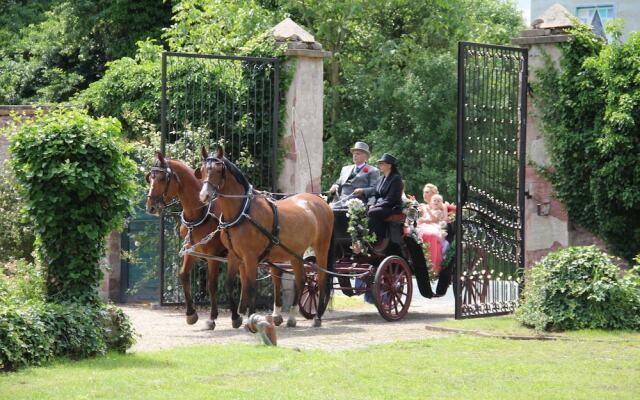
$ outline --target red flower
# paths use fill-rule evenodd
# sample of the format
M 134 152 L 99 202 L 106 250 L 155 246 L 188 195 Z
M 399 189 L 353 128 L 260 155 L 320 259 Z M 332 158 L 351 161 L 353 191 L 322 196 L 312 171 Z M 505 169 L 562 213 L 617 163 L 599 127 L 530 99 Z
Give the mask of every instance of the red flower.
M 368 168 L 366 167 L 364 167 L 362 171 L 366 173 L 369 172 Z

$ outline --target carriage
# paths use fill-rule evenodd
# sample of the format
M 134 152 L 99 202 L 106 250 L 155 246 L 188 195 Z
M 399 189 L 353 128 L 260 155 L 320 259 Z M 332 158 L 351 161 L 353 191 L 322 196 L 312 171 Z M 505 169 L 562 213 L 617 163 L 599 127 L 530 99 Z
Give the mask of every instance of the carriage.
M 406 223 L 404 214 L 394 214 L 387 218 L 390 242 L 382 254 L 367 255 L 353 250 L 353 244 L 348 229 L 347 209 L 331 209 L 320 197 L 306 193 L 275 201 L 269 193 L 254 191 L 237 167 L 223 157 L 223 150 L 219 147 L 217 157 L 209 157 L 202 148 L 205 166 L 195 172 L 176 160 L 165 160 L 159 152 L 152 171 L 158 179 L 149 180 L 151 187 L 147 206 L 149 211 L 156 211 L 154 205 L 164 205 L 167 199 L 177 194 L 183 206 L 181 234 L 185 238 L 183 263 L 180 273 L 187 305 L 187 323 L 194 324 L 198 318 L 193 304 L 188 276 L 196 257 L 207 259 L 212 307 L 208 326 L 214 330 L 217 314 L 216 288 L 218 263 L 226 261 L 228 271 L 225 287 L 231 299 L 232 325 L 239 328 L 243 313 L 255 311 L 255 280 L 258 267 L 270 269 L 274 291 L 274 321 L 278 315 L 282 304 L 280 296 L 281 274 L 287 272 L 294 274 L 299 295 L 296 302 L 301 313 L 305 318 L 314 320 L 314 326 L 319 326 L 321 317 L 327 304 L 331 286 L 349 296 L 364 294 L 371 295 L 381 316 L 388 321 L 400 320 L 408 311 L 413 293 L 413 277 L 415 277 L 420 294 L 427 298 L 433 297 L 423 250 L 418 239 L 411 232 L 411 220 Z M 234 278 L 238 272 L 240 261 L 245 269 L 239 306 L 231 295 Z M 224 206 L 229 207 L 223 215 L 236 215 L 231 222 L 222 222 Z M 303 258 L 304 250 L 312 247 L 316 255 Z M 185 215 L 188 210 L 199 219 L 188 220 Z M 202 184 L 199 175 L 202 169 L 208 172 Z M 218 198 L 215 202 L 208 197 L 214 192 Z M 212 204 L 222 209 L 211 211 Z M 227 254 L 224 247 L 234 249 Z M 239 254 L 247 253 L 241 261 Z
M 413 220 L 401 213 L 392 215 L 386 219 L 389 231 L 389 244 L 382 254 L 365 254 L 354 249 L 351 236 L 348 232 L 347 209 L 334 209 L 333 249 L 335 257 L 331 273 L 333 289 L 342 291 L 346 296 L 365 295 L 373 301 L 381 316 L 388 321 L 396 321 L 402 319 L 408 312 L 413 294 L 413 277 L 415 277 L 420 295 L 432 299 L 433 295 L 423 249 L 411 233 Z M 315 279 L 317 267 L 312 256 L 305 260 L 306 281 L 299 307 L 302 314 L 307 318 L 312 318 L 315 314 L 318 297 L 317 283 Z

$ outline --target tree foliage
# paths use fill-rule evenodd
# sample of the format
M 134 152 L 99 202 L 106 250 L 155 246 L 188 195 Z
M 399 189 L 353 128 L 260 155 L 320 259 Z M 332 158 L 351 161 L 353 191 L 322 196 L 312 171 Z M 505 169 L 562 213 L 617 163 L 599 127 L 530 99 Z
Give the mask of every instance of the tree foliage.
M 613 251 L 629 260 L 640 252 L 640 161 L 640 73 L 637 68 L 640 62 L 640 34 L 632 34 L 626 43 L 617 42 L 607 44 L 596 38 L 588 27 L 580 26 L 575 31 L 573 40 L 562 47 L 563 58 L 558 69 L 549 62 L 545 70 L 539 71 L 540 81 L 536 88 L 536 98 L 542 112 L 547 145 L 550 153 L 553 169 L 546 171 L 553 184 L 556 196 L 565 203 L 570 219 L 606 240 Z
M 40 115 L 33 121 L 24 120 L 11 139 L 12 164 L 17 180 L 24 192 L 25 212 L 30 218 L 35 230 L 39 255 L 47 270 L 47 300 L 91 302 L 97 300 L 96 291 L 102 277 L 99 261 L 104 252 L 104 238 L 110 231 L 119 227 L 129 210 L 129 206 L 134 190 L 130 178 L 135 172 L 135 165 L 127 156 L 128 149 L 120 137 L 120 124 L 112 119 L 93 119 L 83 112 L 70 110 L 55 110 L 48 114 Z
M 459 39 L 506 43 L 522 25 L 521 16 L 511 1 L 469 0 L 412 2 L 407 0 L 330 1 L 313 3 L 296 0 L 270 0 L 216 1 L 190 0 L 175 3 L 173 23 L 164 36 L 171 51 L 190 51 L 229 54 L 242 54 L 255 37 L 288 15 L 311 31 L 324 48 L 332 52 L 325 69 L 325 147 L 324 182 L 334 180 L 342 164 L 348 161 L 348 150 L 355 140 L 368 140 L 376 157 L 387 150 L 400 157 L 409 192 L 417 193 L 427 180 L 438 184 L 449 199 L 455 194 L 455 44 Z M 147 43 L 140 46 L 136 58 L 124 58 L 110 64 L 105 76 L 77 98 L 97 115 L 117 115 L 129 129 L 126 117 L 157 124 L 159 104 L 159 65 L 157 55 L 150 55 L 156 45 Z
M 161 29 L 169 25 L 171 10 L 170 3 L 162 0 L 148 0 L 132 2 L 124 0 L 57 0 L 47 1 L 41 0 L 33 2 L 11 1 L 3 5 L 5 16 L 9 23 L 0 31 L 0 103 L 11 104 L 54 102 L 65 101 L 76 92 L 102 76 L 106 62 L 134 54 L 136 41 L 143 39 L 160 37 Z
M 172 2 L 149 0 L 141 2 L 86 0 L 75 2 L 60 0 L 25 2 L 13 0 L 4 7 L 17 19 L 6 31 L 16 34 L 11 46 L 0 46 L 3 58 L 0 65 L 0 98 L 2 102 L 48 101 L 65 100 L 94 81 L 100 82 L 78 97 L 95 114 L 119 117 L 128 135 L 135 119 L 157 124 L 159 104 L 159 51 L 164 48 L 177 51 L 230 54 L 240 54 L 248 43 L 288 15 L 309 30 L 332 55 L 326 62 L 325 130 L 326 152 L 325 182 L 333 180 L 342 164 L 348 161 L 348 148 L 357 139 L 371 143 L 375 157 L 386 150 L 401 157 L 409 191 L 416 193 L 425 181 L 436 182 L 450 199 L 454 194 L 455 112 L 455 44 L 459 39 L 505 44 L 522 25 L 522 19 L 512 0 L 430 0 L 418 2 L 406 0 L 349 0 L 314 2 L 298 0 L 187 0 Z M 157 39 L 162 26 L 167 47 L 154 41 L 142 43 L 134 51 L 134 41 L 146 38 Z M 413 151 L 407 151 L 407 144 L 398 137 L 411 137 Z M 169 23 L 169 7 L 174 17 Z
M 32 229 L 23 219 L 21 213 L 21 209 L 23 205 L 23 201 L 17 189 L 14 175 L 9 167 L 0 166 L 0 233 L 0 263 L 6 262 L 12 259 L 24 259 L 32 261 L 32 254 L 34 247 L 34 235 Z
M 342 165 L 349 162 L 348 150 L 357 139 L 369 142 L 375 157 L 389 151 L 399 157 L 408 193 L 417 193 L 426 182 L 434 182 L 449 199 L 455 195 L 455 141 L 456 89 L 455 46 L 459 39 L 504 44 L 522 27 L 522 18 L 512 1 L 472 0 L 430 0 L 417 2 L 407 0 L 327 1 L 317 5 L 301 0 L 280 0 L 275 3 L 295 20 L 306 26 L 333 56 L 327 60 L 325 79 L 327 90 L 325 96 L 325 167 L 323 171 L 324 187 L 336 178 Z

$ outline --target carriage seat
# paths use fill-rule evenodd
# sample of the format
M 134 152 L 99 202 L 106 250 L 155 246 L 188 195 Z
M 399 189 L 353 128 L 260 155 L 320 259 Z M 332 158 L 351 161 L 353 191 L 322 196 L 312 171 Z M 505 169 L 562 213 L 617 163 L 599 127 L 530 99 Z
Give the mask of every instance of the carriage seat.
M 389 233 L 388 237 L 389 237 L 391 242 L 399 244 L 402 240 L 404 229 L 404 224 L 406 216 L 402 213 L 396 213 L 398 214 L 393 214 L 385 218 L 384 221 L 389 224 L 387 228 Z
M 384 219 L 385 222 L 392 223 L 396 222 L 400 223 L 404 223 L 406 216 L 404 213 L 396 213 L 398 214 L 394 214 L 390 215 Z

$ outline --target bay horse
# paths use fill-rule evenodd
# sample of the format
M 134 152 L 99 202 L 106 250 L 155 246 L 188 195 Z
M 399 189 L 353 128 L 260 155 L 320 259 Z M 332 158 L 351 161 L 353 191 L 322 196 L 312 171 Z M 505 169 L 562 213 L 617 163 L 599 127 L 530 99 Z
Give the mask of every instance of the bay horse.
M 329 299 L 330 291 L 326 271 L 330 268 L 334 217 L 332 209 L 321 197 L 310 193 L 301 193 L 275 202 L 265 194 L 254 190 L 242 172 L 224 156 L 224 149 L 219 145 L 214 156 L 210 158 L 206 149 L 202 147 L 203 164 L 201 168 L 203 185 L 200 194 L 200 200 L 204 203 L 215 198 L 222 212 L 220 216 L 221 239 L 228 252 L 229 263 L 239 267 L 241 283 L 240 314 L 253 314 L 255 310 L 257 269 L 260 262 L 272 265 L 272 275 L 274 286 L 274 319 L 279 319 L 282 305 L 276 269 L 273 264 L 287 262 L 291 264 L 295 278 L 295 292 L 293 306 L 299 304 L 305 280 L 303 256 L 309 246 L 314 250 L 318 266 L 319 303 L 313 325 L 317 327 L 321 326 L 321 318 Z M 295 319 L 286 321 L 288 326 L 295 326 Z
M 220 211 L 214 203 L 207 203 L 199 201 L 199 192 L 202 184 L 197 177 L 195 171 L 180 161 L 165 159 L 161 153 L 157 151 L 153 167 L 146 176 L 146 180 L 150 187 L 146 204 L 147 212 L 153 215 L 160 215 L 169 200 L 177 195 L 183 208 L 181 218 L 180 237 L 183 241 L 189 234 L 187 246 L 192 247 L 199 253 L 220 257 L 225 255 L 226 249 L 220 239 L 220 234 L 216 233 L 210 240 L 206 241 L 207 236 L 218 229 L 218 218 Z M 186 320 L 188 324 L 195 324 L 199 318 L 194 305 L 189 277 L 193 266 L 199 258 L 188 253 L 184 255 L 179 274 L 180 281 L 183 287 L 186 305 Z M 210 319 L 206 322 L 209 329 L 215 329 L 218 314 L 217 289 L 220 260 L 207 259 L 208 267 L 208 288 L 211 304 Z M 242 318 L 237 311 L 237 301 L 233 294 L 233 288 L 238 269 L 228 265 L 225 283 L 225 290 L 230 300 L 233 327 L 238 328 L 242 323 Z

